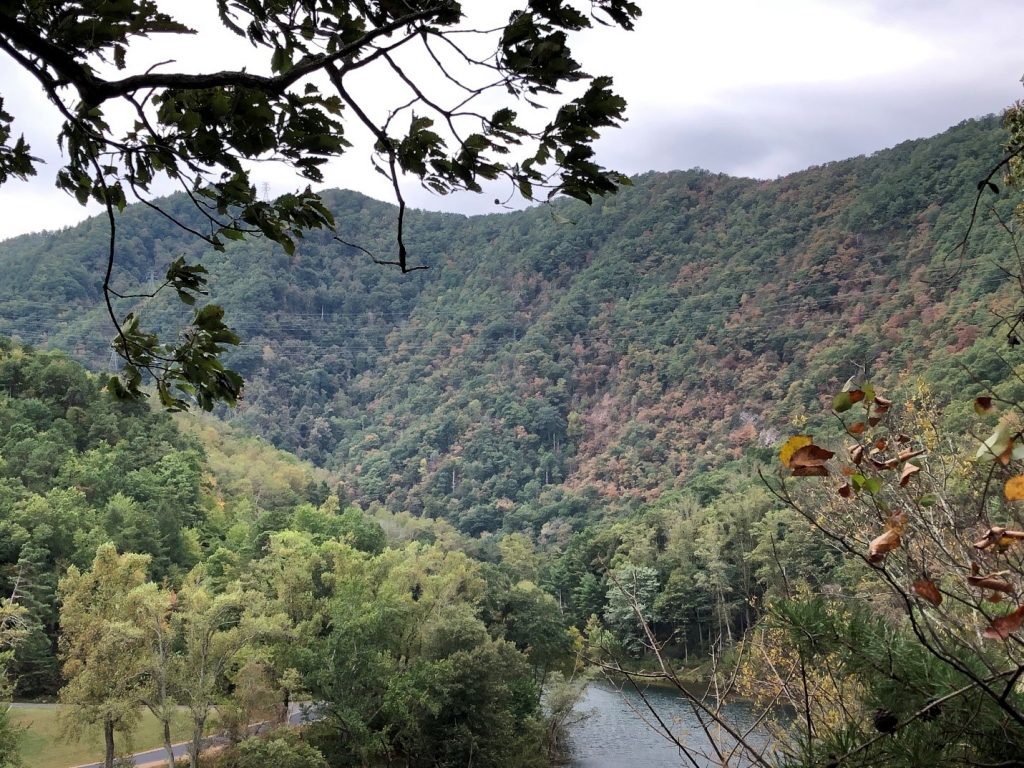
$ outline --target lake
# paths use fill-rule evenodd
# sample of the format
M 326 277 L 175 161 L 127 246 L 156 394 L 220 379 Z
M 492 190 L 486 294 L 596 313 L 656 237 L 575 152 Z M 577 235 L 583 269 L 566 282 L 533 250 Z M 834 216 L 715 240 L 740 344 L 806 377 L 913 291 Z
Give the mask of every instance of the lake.
M 575 768 L 676 768 L 692 765 L 673 744 L 640 719 L 638 710 L 650 718 L 640 697 L 633 691 L 620 692 L 606 682 L 596 682 L 589 685 L 576 710 L 590 715 L 572 729 L 573 758 L 569 765 Z M 689 746 L 707 747 L 706 751 L 712 755 L 707 739 L 686 700 L 673 689 L 651 686 L 645 694 L 665 722 L 670 723 L 679 740 Z M 752 710 L 744 704 L 738 703 L 724 707 L 731 721 L 743 729 L 753 721 Z M 717 765 L 707 760 L 705 766 Z

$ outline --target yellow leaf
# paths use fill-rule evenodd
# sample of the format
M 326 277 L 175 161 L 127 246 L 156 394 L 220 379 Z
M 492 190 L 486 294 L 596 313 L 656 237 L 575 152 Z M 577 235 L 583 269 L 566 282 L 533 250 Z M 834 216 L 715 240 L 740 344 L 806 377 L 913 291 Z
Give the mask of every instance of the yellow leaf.
M 1007 480 L 1004 489 L 1006 498 L 1010 501 L 1019 501 L 1024 500 L 1024 475 L 1018 475 Z
M 790 461 L 794 453 L 799 449 L 813 443 L 813 438 L 809 435 L 796 435 L 789 438 L 780 450 L 779 456 L 783 465 L 788 468 L 790 467 Z

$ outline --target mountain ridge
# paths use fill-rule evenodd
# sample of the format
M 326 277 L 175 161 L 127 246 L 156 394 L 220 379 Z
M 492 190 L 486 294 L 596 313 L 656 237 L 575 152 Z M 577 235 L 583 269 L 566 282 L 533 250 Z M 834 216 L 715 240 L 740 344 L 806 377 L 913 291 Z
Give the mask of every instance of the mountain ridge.
M 231 417 L 289 450 L 342 473 L 352 496 L 366 503 L 451 519 L 467 533 L 558 525 L 596 508 L 649 503 L 705 471 L 771 445 L 786 428 L 815 426 L 829 390 L 865 365 L 893 386 L 909 372 L 929 374 L 941 397 L 963 385 L 948 363 L 951 351 L 968 356 L 995 343 L 982 333 L 989 302 L 1003 287 L 992 261 L 1007 257 L 1011 247 L 990 224 L 976 227 L 968 267 L 953 286 L 948 257 L 963 232 L 978 180 L 1000 159 L 1001 130 L 993 118 L 965 122 L 939 135 L 769 180 L 740 179 L 698 170 L 640 174 L 631 187 L 588 208 L 560 201 L 551 208 L 475 216 L 411 212 L 406 240 L 433 268 L 403 278 L 321 233 L 311 233 L 291 258 L 256 241 L 231 244 L 224 255 L 205 251 L 151 213 L 129 208 L 119 228 L 123 289 L 145 285 L 171 257 L 199 258 L 211 269 L 213 294 L 246 342 L 230 359 L 248 378 L 245 401 Z M 99 369 L 109 364 L 104 320 L 97 306 L 75 315 L 97 301 L 95 263 L 107 232 L 95 220 L 59 234 L 0 244 L 0 267 L 13 278 L 0 291 L 0 332 L 65 349 Z M 385 255 L 394 239 L 393 208 L 356 193 L 325 192 L 346 240 Z M 167 329 L 182 317 L 170 301 L 151 301 L 142 308 L 145 322 Z M 169 200 L 177 215 L 189 215 L 181 199 Z

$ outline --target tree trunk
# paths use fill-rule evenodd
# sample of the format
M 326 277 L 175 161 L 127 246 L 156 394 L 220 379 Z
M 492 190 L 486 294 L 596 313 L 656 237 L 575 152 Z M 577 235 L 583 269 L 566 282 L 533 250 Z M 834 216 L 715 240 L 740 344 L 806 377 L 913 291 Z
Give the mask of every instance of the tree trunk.
M 167 756 L 167 764 L 168 768 L 175 768 L 175 761 L 173 753 L 173 749 L 171 740 L 170 719 L 163 719 L 163 734 L 164 746 Z
M 205 716 L 202 718 L 195 718 L 193 736 L 189 754 L 190 758 L 190 768 L 199 768 L 199 756 L 202 748 L 203 734 L 205 722 Z
M 114 733 L 114 723 L 113 719 L 109 717 L 105 717 L 104 722 L 104 733 L 105 749 L 104 768 L 113 768 L 115 756 Z

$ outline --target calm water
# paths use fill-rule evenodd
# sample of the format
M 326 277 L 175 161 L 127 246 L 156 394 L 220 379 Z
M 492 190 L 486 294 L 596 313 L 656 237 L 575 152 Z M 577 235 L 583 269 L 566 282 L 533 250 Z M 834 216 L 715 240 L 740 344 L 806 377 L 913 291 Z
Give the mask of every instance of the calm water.
M 573 729 L 574 758 L 571 764 L 572 768 L 678 768 L 691 765 L 674 745 L 641 720 L 637 711 L 651 718 L 643 702 L 635 692 L 629 691 L 621 693 L 606 683 L 595 682 L 589 686 L 583 699 L 578 706 L 578 711 L 589 713 L 589 717 Z M 646 695 L 666 723 L 670 724 L 676 737 L 688 746 L 707 747 L 707 740 L 687 702 L 673 690 L 662 688 L 649 688 Z M 752 719 L 751 711 L 741 703 L 725 707 L 732 722 L 741 727 L 748 725 Z M 708 746 L 707 752 L 713 754 Z

